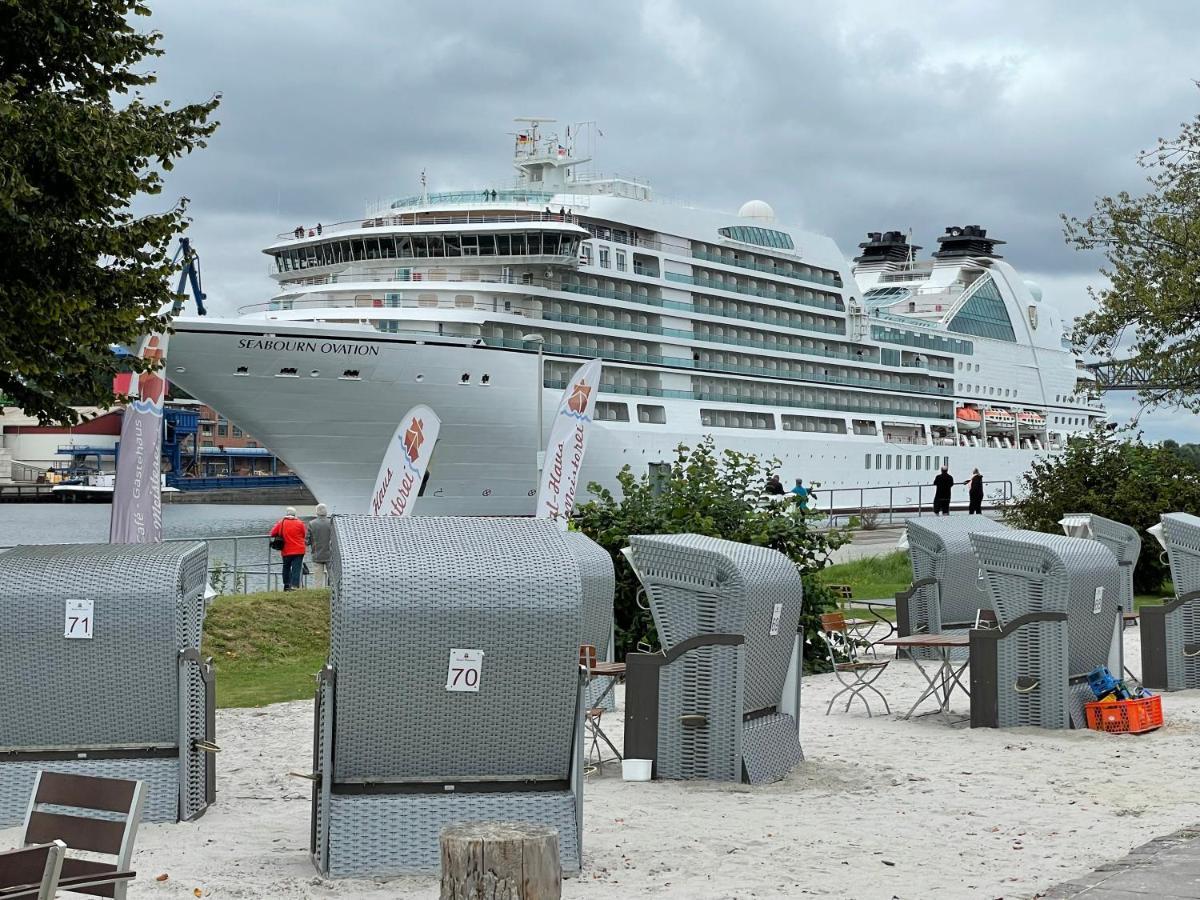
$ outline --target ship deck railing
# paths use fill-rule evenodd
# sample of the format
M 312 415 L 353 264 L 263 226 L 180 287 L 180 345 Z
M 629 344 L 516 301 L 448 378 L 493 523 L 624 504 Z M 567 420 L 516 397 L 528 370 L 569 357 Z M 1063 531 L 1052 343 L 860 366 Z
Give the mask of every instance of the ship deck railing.
M 463 212 L 432 215 L 418 212 L 404 213 L 392 213 L 362 217 L 330 223 L 321 223 L 321 231 L 317 231 L 315 225 L 304 227 L 302 235 L 297 235 L 296 229 L 276 235 L 279 240 L 308 241 L 318 241 L 330 235 L 375 228 L 435 225 L 458 225 L 536 223 L 549 223 L 579 225 L 574 214 L 540 211 L 532 209 L 527 212 L 509 214 L 481 213 L 469 210 Z

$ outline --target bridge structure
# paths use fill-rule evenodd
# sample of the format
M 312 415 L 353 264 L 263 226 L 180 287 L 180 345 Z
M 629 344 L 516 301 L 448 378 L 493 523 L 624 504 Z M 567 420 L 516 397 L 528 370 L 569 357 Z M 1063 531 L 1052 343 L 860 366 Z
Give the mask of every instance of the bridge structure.
M 1142 360 L 1137 358 L 1119 360 L 1113 359 L 1085 364 L 1085 368 L 1096 376 L 1096 389 L 1104 392 L 1154 390 L 1170 389 L 1172 385 L 1152 376 L 1150 367 Z

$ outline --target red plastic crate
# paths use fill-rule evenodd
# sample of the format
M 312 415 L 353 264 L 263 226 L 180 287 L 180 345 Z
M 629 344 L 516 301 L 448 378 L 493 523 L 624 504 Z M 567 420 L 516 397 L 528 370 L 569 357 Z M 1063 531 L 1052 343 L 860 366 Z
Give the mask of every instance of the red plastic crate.
M 1162 726 L 1164 722 L 1160 695 L 1144 698 L 1118 701 L 1114 703 L 1095 702 L 1084 704 L 1089 729 L 1113 733 L 1129 733 L 1134 734 L 1152 731 Z

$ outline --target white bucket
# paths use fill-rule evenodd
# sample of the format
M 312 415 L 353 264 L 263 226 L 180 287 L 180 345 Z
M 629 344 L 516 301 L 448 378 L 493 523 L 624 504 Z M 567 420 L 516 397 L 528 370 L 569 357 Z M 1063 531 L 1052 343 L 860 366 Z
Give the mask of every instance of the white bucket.
M 647 759 L 627 759 L 622 760 L 622 774 L 625 781 L 647 782 L 651 780 L 653 760 Z

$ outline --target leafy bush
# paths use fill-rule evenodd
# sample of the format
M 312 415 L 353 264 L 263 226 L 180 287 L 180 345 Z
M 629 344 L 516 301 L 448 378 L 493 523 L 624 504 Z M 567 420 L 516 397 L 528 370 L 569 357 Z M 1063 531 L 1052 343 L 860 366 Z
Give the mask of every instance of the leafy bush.
M 778 460 L 762 461 L 754 455 L 728 450 L 718 453 L 711 437 L 704 437 L 694 449 L 680 445 L 669 475 L 635 477 L 628 465 L 618 474 L 621 498 L 594 482 L 588 486 L 594 498 L 577 509 L 577 527 L 611 553 L 618 574 L 615 610 L 618 655 L 622 657 L 640 642 L 658 645 L 652 615 L 636 606 L 637 580 L 620 553 L 632 535 L 693 533 L 773 548 L 789 556 L 803 576 L 804 596 L 801 625 L 805 636 L 805 660 L 809 665 L 820 658 L 814 642 L 819 640 L 819 615 L 834 606 L 829 590 L 813 575 L 828 564 L 830 552 L 849 540 L 841 531 L 819 531 L 810 524 L 823 520 L 822 514 L 802 511 L 789 498 L 769 499 L 762 494 L 765 481 L 778 465 Z
M 1168 446 L 1143 444 L 1138 438 L 1128 438 L 1097 430 L 1083 437 L 1072 438 L 1064 452 L 1035 461 L 1023 477 L 1019 498 L 1006 507 L 1006 520 L 1015 526 L 1050 533 L 1063 533 L 1058 521 L 1065 513 L 1095 513 L 1136 528 L 1143 536 L 1143 550 L 1134 573 L 1135 591 L 1140 594 L 1158 591 L 1169 572 L 1160 558 L 1159 547 L 1143 530 L 1158 523 L 1160 514 L 1173 511 L 1200 512 L 1200 469 Z

